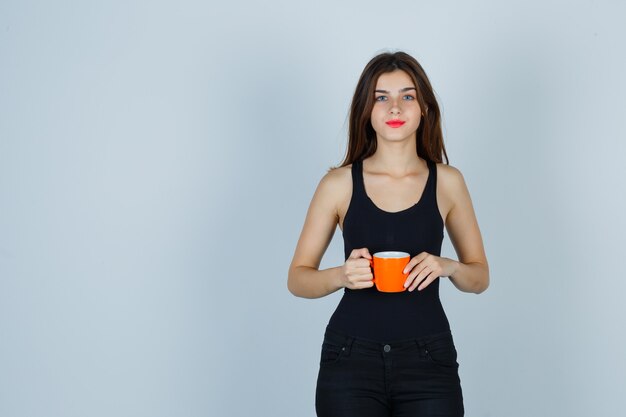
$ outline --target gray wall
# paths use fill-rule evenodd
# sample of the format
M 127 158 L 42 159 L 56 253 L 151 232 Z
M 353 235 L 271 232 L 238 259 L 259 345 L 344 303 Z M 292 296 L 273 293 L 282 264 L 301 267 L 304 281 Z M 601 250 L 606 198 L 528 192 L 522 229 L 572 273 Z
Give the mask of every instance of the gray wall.
M 340 163 L 345 151 L 349 100 L 364 64 L 379 51 L 404 49 L 424 65 L 441 103 L 446 143 L 452 165 L 463 171 L 473 199 L 491 268 L 491 287 L 481 295 L 462 293 L 442 278 L 441 296 L 456 339 L 467 416 L 610 416 L 621 410 L 626 384 L 623 260 L 626 200 L 622 182 L 626 175 L 625 3 L 615 1 L 433 2 L 209 2 L 57 2 L 5 1 L 0 4 L 0 416 L 313 416 L 315 383 L 323 330 L 342 293 L 315 300 L 297 299 L 286 290 L 287 271 L 314 188 L 329 166 Z M 344 262 L 339 229 L 321 264 L 322 269 Z M 447 235 L 442 256 L 456 257 Z

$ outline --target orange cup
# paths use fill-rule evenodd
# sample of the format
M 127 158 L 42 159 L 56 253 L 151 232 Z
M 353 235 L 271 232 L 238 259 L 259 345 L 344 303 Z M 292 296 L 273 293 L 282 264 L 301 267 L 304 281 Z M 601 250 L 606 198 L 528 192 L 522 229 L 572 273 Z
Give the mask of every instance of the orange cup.
M 399 292 L 406 291 L 404 284 L 409 274 L 402 272 L 410 260 L 410 254 L 405 252 L 391 251 L 373 253 L 373 257 L 369 261 L 372 268 L 374 278 L 373 279 L 377 289 L 382 292 Z

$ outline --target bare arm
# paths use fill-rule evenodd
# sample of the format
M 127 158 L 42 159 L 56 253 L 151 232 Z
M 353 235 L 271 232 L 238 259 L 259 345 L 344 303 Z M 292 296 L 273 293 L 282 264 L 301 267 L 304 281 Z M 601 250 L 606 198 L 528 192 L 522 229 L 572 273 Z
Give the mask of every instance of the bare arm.
M 320 270 L 305 266 L 297 266 L 289 270 L 288 288 L 292 294 L 299 297 L 306 298 L 320 298 L 343 288 L 341 284 L 341 266 Z
M 460 261 L 453 261 L 455 265 L 449 278 L 458 289 L 465 292 L 480 293 L 486 290 L 489 285 L 489 270 L 482 239 L 469 192 L 461 172 L 453 167 L 448 167 L 446 174 L 446 192 L 452 200 L 453 204 L 446 218 L 446 227 L 448 234 Z
M 296 296 L 306 298 L 319 298 L 334 292 L 343 287 L 342 282 L 342 266 L 322 270 L 318 270 L 321 260 L 331 241 L 338 222 L 338 215 L 336 199 L 337 194 L 337 177 L 333 178 L 333 171 L 322 178 L 315 192 L 309 207 L 303 227 L 288 273 L 288 290 Z
M 370 265 L 371 255 L 368 248 L 354 248 L 343 265 L 323 270 L 318 269 L 322 258 L 332 238 L 339 218 L 337 206 L 343 189 L 352 183 L 351 172 L 330 171 L 320 182 L 311 201 L 304 224 L 288 273 L 288 288 L 291 293 L 299 297 L 308 298 L 320 298 L 345 287 L 352 290 L 358 290 L 373 287 L 373 277 Z

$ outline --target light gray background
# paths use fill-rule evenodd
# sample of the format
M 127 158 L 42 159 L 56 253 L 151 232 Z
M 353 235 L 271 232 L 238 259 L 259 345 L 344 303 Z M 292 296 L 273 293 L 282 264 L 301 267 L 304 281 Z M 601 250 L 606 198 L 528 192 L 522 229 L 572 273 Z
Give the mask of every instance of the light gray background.
M 462 293 L 443 278 L 440 293 L 456 339 L 467 416 L 612 416 L 622 409 L 626 387 L 624 273 L 626 146 L 625 3 L 616 1 L 491 1 L 471 2 L 276 2 L 61 2 L 3 1 L 0 5 L 0 416 L 312 416 L 322 332 L 342 293 L 311 301 L 294 297 L 286 290 L 287 272 L 314 188 L 329 166 L 340 163 L 346 147 L 347 111 L 359 74 L 372 56 L 385 50 L 405 50 L 423 63 L 441 103 L 446 144 L 453 165 L 462 171 L 472 195 L 491 268 L 491 287 L 481 295 Z M 320 266 L 326 268 L 343 264 L 343 244 L 339 229 Z M 443 256 L 456 257 L 446 235 Z

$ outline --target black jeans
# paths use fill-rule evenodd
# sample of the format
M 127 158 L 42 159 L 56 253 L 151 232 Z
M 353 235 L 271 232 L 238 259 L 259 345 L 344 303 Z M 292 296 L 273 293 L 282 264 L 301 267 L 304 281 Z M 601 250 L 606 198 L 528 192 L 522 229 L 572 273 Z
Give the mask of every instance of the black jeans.
M 433 416 L 460 417 L 464 415 L 463 396 L 458 372 L 457 351 L 450 331 L 419 338 L 381 343 L 340 333 L 326 328 L 323 341 L 316 389 L 315 406 L 318 417 L 381 417 L 385 416 L 402 417 L 429 417 Z

